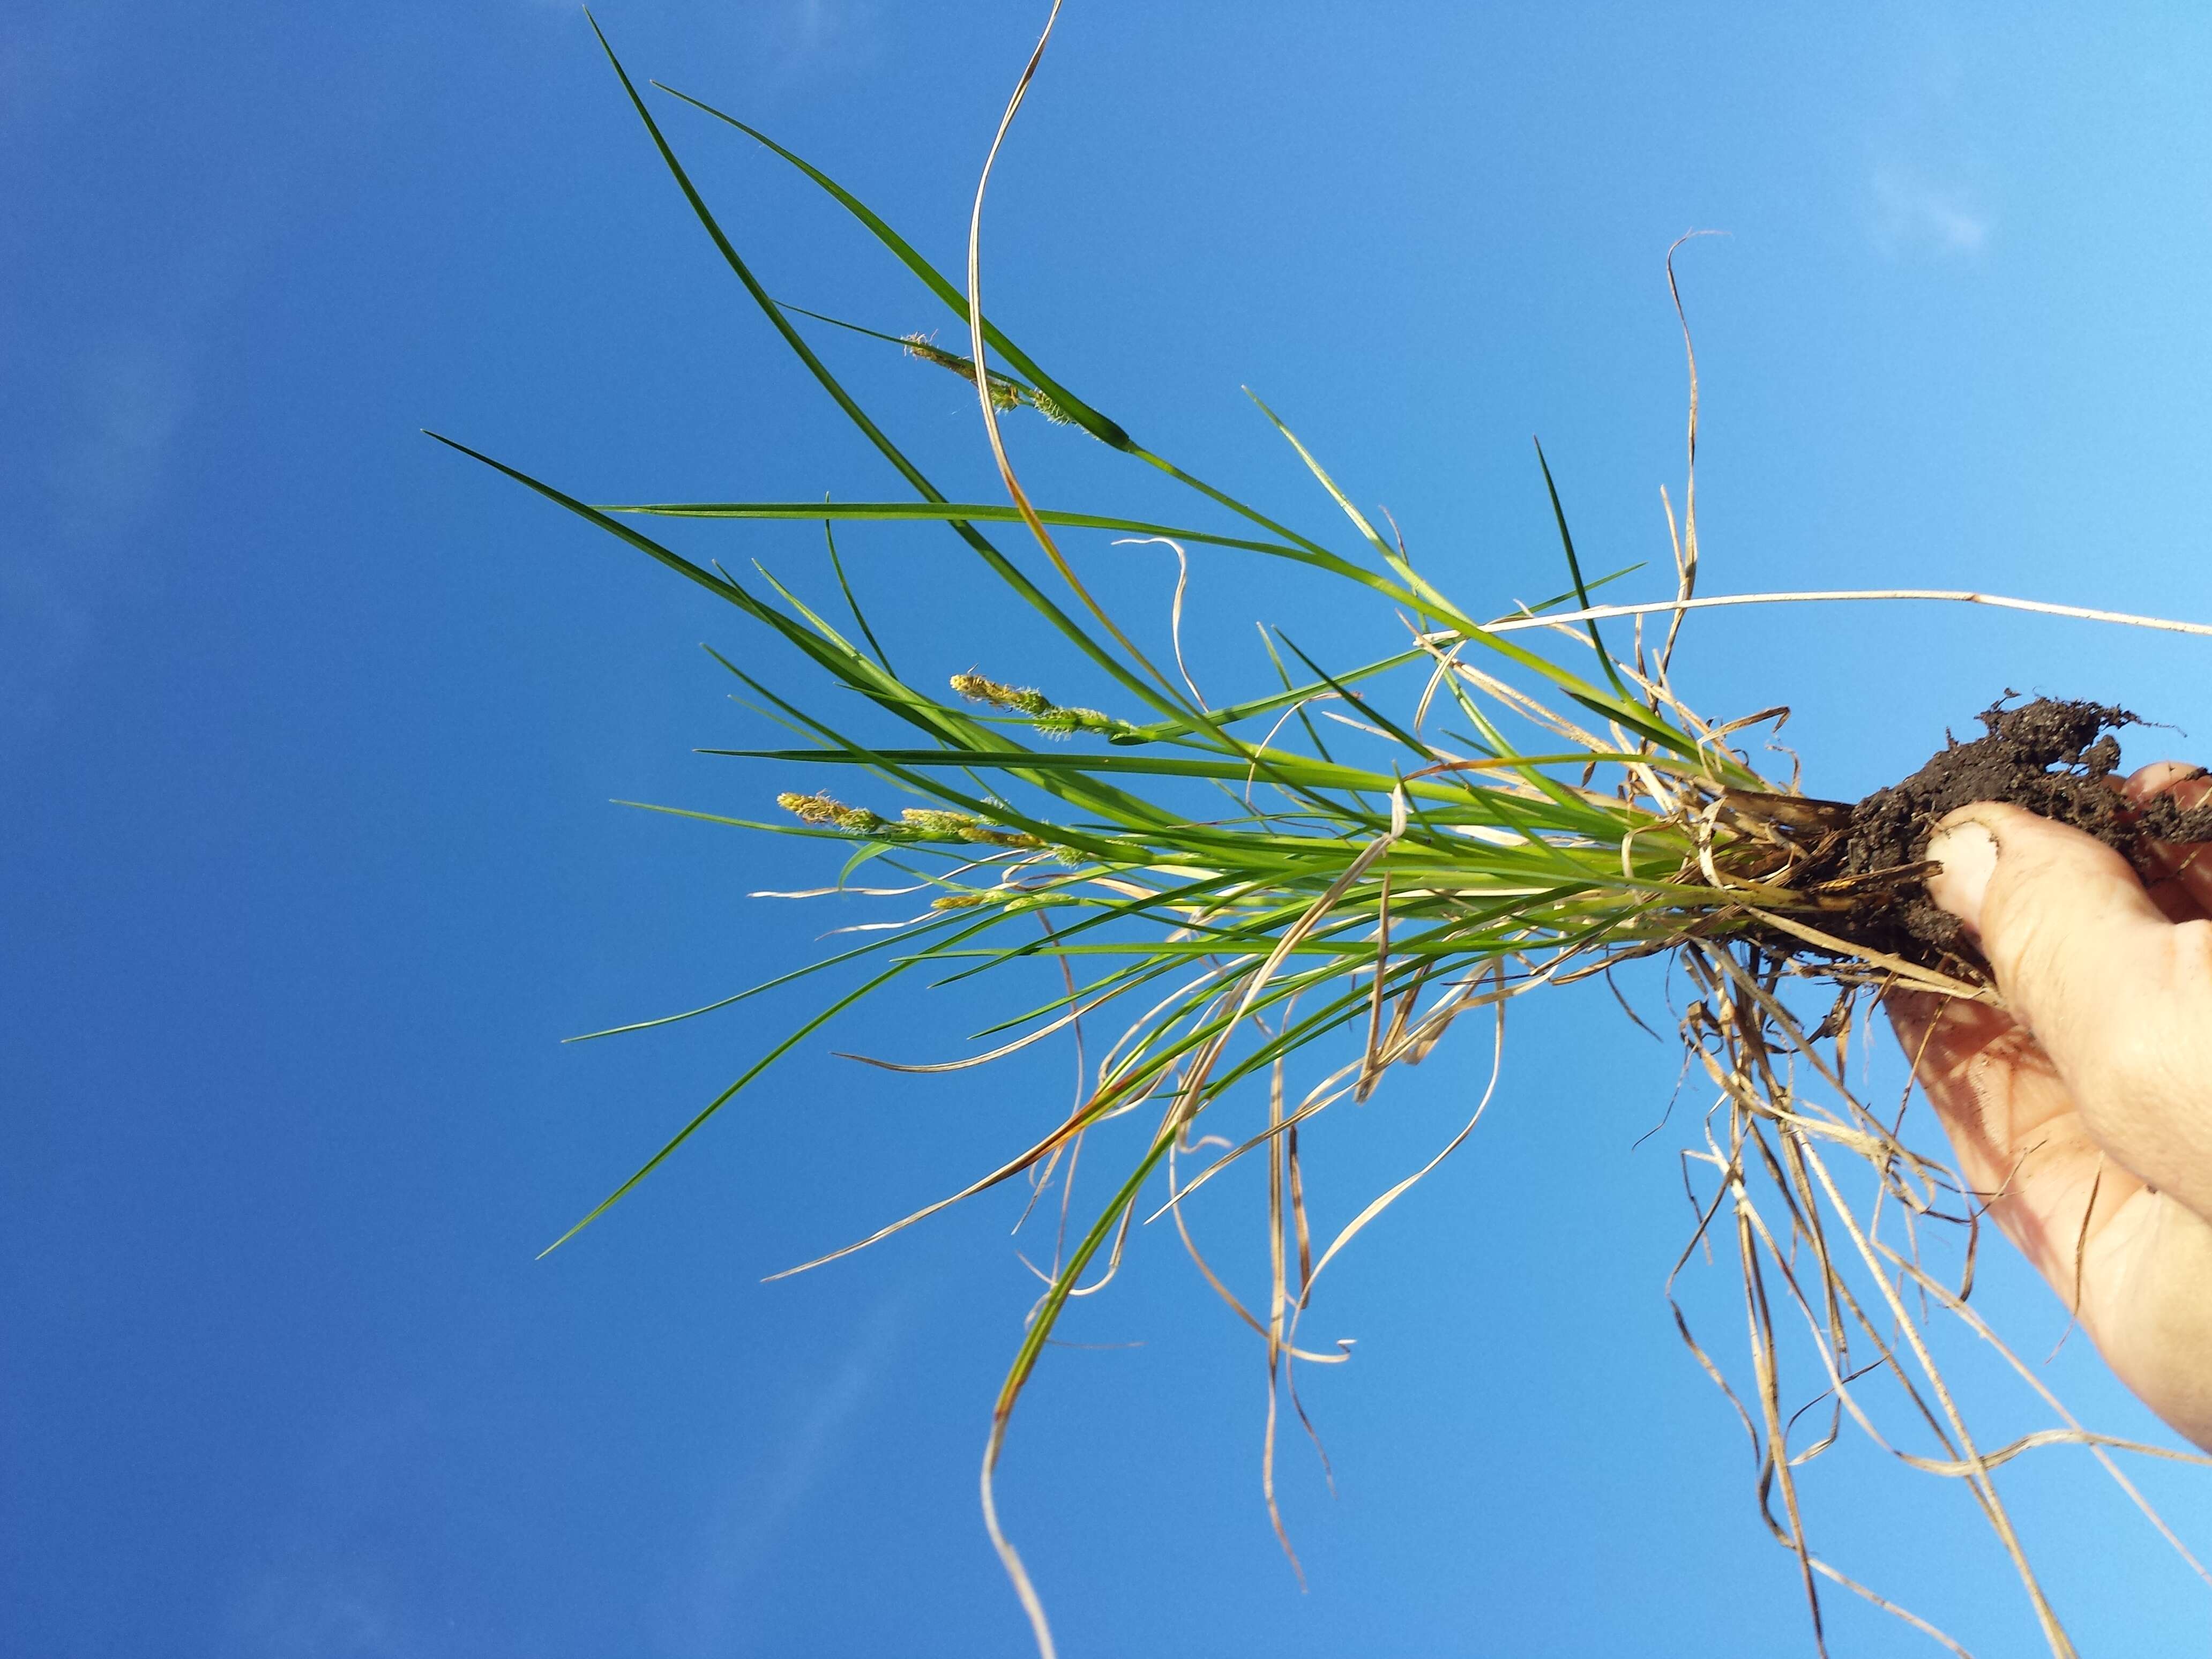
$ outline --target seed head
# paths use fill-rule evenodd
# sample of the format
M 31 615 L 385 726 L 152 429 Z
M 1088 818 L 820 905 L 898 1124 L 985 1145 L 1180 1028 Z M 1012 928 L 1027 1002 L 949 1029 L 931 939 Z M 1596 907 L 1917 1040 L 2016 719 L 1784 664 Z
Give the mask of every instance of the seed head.
M 810 824 L 825 823 L 832 821 L 835 813 L 842 808 L 825 791 L 811 796 L 793 792 L 784 792 L 776 795 L 777 805 Z
M 1073 417 L 1040 388 L 1032 386 L 1026 388 L 1026 401 L 1042 416 L 1053 423 L 1065 425 L 1075 424 Z
M 1038 719 L 1038 727 L 1045 736 L 1065 739 L 1078 732 L 1087 732 L 1112 737 L 1131 729 L 1127 724 L 1094 708 L 1054 706 Z
M 1043 848 L 1048 844 L 1036 837 L 1025 833 L 973 824 L 959 832 L 963 841 L 1000 847 L 1030 849 Z
M 903 337 L 902 343 L 908 355 L 945 368 L 972 384 L 975 379 L 975 365 L 970 358 L 939 349 L 925 335 L 918 332 Z M 1011 410 L 1035 394 L 1022 384 L 994 372 L 988 372 L 988 382 L 993 407 L 1002 411 Z M 1047 416 L 1065 421 L 1064 414 Z
M 902 823 L 921 838 L 950 839 L 961 837 L 969 830 L 976 827 L 977 822 L 972 816 L 957 811 L 923 808 L 906 808 L 902 812 Z
M 847 805 L 823 791 L 810 796 L 788 791 L 777 795 L 778 804 L 809 824 L 830 826 L 852 834 L 866 834 L 888 827 L 887 822 L 868 809 Z
M 998 683 L 972 671 L 951 677 L 951 687 L 969 700 L 1042 719 L 1051 714 L 1055 708 L 1040 690 Z
M 1113 738 L 1135 734 L 1139 728 L 1093 708 L 1055 705 L 1039 690 L 995 682 L 972 671 L 951 677 L 951 685 L 965 698 L 1030 716 L 1042 736 L 1063 740 L 1080 731 Z

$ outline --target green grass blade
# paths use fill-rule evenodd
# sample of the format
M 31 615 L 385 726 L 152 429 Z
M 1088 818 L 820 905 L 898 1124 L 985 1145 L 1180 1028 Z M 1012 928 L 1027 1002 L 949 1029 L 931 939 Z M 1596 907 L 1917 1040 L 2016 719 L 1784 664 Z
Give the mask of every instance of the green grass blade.
M 968 320 L 966 296 L 890 225 L 827 174 L 750 125 L 688 94 L 655 80 L 654 87 L 741 131 L 798 169 L 851 214 L 965 324 Z M 1118 449 L 1128 449 L 1132 441 L 1121 428 L 1048 374 L 987 319 L 984 334 L 992 346 L 1018 372 L 1029 379 L 1094 436 Z
M 689 177 L 594 19 L 591 23 L 610 62 L 666 167 L 726 262 L 783 340 L 856 427 L 922 496 L 936 502 L 945 498 L 842 386 L 803 338 L 746 264 Z M 1174 701 L 1157 694 L 1024 576 L 1012 562 L 966 520 L 954 520 L 951 528 L 988 562 L 996 574 L 1048 618 L 1060 631 L 1127 688 L 1164 714 L 1174 711 Z
M 1533 440 L 1566 561 L 1582 609 L 1590 609 L 1589 591 L 1584 582 L 1557 486 L 1540 441 Z M 1602 639 L 1598 623 L 1594 618 L 1586 620 L 1586 626 L 1596 658 L 1618 695 L 1626 701 L 1631 696 Z
M 1022 523 L 1018 510 L 1008 505 L 933 501 L 907 502 L 670 502 L 602 504 L 601 510 L 615 514 L 716 520 L 833 520 L 840 521 L 931 521 L 981 523 Z M 1038 516 L 1048 526 L 1094 529 L 1132 536 L 1157 537 L 1286 558 L 1371 583 L 1373 574 L 1336 555 L 1285 542 L 1241 538 L 1191 528 L 1101 514 L 1040 509 Z M 1415 603 L 1413 594 L 1393 592 L 1390 596 L 1407 604 Z
M 887 653 L 875 635 L 854 594 L 841 559 L 831 522 L 825 517 L 823 526 L 828 555 L 839 586 L 855 623 L 876 654 L 877 660 L 887 673 L 896 675 Z
M 1007 363 L 1034 383 L 1096 438 L 1164 471 L 1176 481 L 1277 535 L 1319 553 L 1326 550 L 1248 504 L 1190 474 L 1135 442 L 1120 425 L 1079 398 L 1048 374 L 986 317 L 982 326 L 987 340 Z M 965 325 L 969 319 L 965 294 L 866 205 L 817 167 L 750 125 L 691 95 L 655 80 L 654 87 L 744 133 L 798 169 L 851 214 Z

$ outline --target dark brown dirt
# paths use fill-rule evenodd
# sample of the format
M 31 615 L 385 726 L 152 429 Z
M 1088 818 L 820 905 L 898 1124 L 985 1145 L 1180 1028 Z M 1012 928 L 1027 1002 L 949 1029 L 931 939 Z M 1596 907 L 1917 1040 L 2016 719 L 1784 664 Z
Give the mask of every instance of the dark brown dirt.
M 2038 699 L 2010 708 L 2002 701 L 1978 717 L 1987 734 L 1964 743 L 1952 739 L 1911 776 L 1860 800 L 1796 874 L 1794 886 L 1836 884 L 1850 905 L 1823 921 L 1824 929 L 1860 945 L 1953 973 L 1985 979 L 1987 969 L 1956 922 L 1929 900 L 1918 869 L 1935 823 L 1954 809 L 1981 800 L 2011 804 L 2079 829 L 2112 847 L 2147 875 L 2149 842 L 2212 841 L 2212 804 L 2185 811 L 2165 798 L 2140 809 L 2128 806 L 2115 787 L 2122 755 L 2116 732 L 2140 720 L 2127 710 L 2092 702 Z

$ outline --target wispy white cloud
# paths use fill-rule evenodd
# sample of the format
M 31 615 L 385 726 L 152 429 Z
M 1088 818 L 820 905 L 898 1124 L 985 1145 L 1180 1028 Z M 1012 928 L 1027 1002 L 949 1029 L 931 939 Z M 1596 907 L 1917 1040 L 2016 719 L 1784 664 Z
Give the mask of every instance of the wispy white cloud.
M 28 520 L 18 519 L 0 540 L 0 728 L 36 732 L 52 722 L 76 665 L 97 635 L 100 614 L 122 597 L 157 580 L 156 568 L 143 551 L 141 533 L 170 469 L 171 453 L 192 408 L 196 348 L 181 331 L 120 333 L 78 350 L 35 394 L 49 435 L 47 447 L 25 471 L 38 502 Z
M 705 1530 L 703 1549 L 667 1604 L 669 1644 L 675 1651 L 720 1656 L 732 1651 L 747 1583 L 769 1559 L 779 1539 L 844 1448 L 853 1425 L 876 1391 L 915 1313 L 911 1297 L 895 1293 L 877 1304 L 830 1371 L 801 1380 L 808 1402 L 787 1436 L 753 1472 L 730 1480 Z
M 1972 35 L 1937 11 L 1928 10 L 1901 31 L 1887 86 L 1867 106 L 1857 208 L 1863 233 L 1875 252 L 1886 258 L 1970 262 L 1990 252 L 1998 235 L 1998 220 L 1991 202 L 1992 174 L 1978 131 L 1984 101 L 1978 79 L 1983 60 Z
M 130 528 L 155 494 L 169 452 L 192 401 L 191 349 L 180 343 L 128 337 L 108 340 L 83 353 L 71 374 L 70 425 L 47 468 L 58 529 L 70 540 L 93 539 Z
M 107 202 L 85 210 L 68 191 L 70 141 L 88 113 L 81 94 L 95 46 L 114 9 L 94 3 L 78 8 L 67 25 L 54 18 L 0 28 L 0 134 L 21 127 L 20 161 L 34 179 L 23 235 L 42 240 L 52 258 L 44 279 L 55 289 L 27 311 L 27 325 L 0 342 L 0 371 L 15 393 L 23 463 L 0 483 L 8 526 L 0 532 L 0 735 L 40 729 L 52 720 L 108 607 L 160 586 L 163 570 L 156 518 L 197 406 L 196 382 L 206 366 L 210 330 L 263 266 L 282 218 L 276 201 L 259 199 L 252 180 L 224 189 L 222 211 L 199 215 L 180 235 L 120 238 Z M 97 286 L 100 304 L 85 307 L 66 291 L 76 278 Z M 131 181 L 140 191 L 161 178 L 155 167 Z
M 660 12 L 680 16 L 689 40 L 689 54 L 672 75 L 669 64 L 655 64 L 648 49 L 631 40 L 632 32 L 602 18 L 617 50 L 626 58 L 641 55 L 633 65 L 684 84 L 704 64 L 726 97 L 732 90 L 726 73 L 733 68 L 754 88 L 861 68 L 876 63 L 883 49 L 885 33 L 878 0 L 755 0 L 744 6 L 698 9 L 661 5 Z M 520 0 L 550 18 L 576 21 L 574 0 Z
M 231 1589 L 218 1648 L 233 1659 L 441 1659 L 483 1652 L 459 1640 L 439 1605 L 410 1590 L 402 1574 L 404 1561 L 383 1537 L 398 1490 L 396 1476 L 428 1455 L 432 1419 L 422 1398 L 363 1396 L 331 1410 L 315 1454 L 289 1476 L 292 1491 L 276 1492 L 265 1550 L 243 1568 Z
M 234 1608 L 231 1634 L 237 1651 L 253 1659 L 421 1659 L 431 1650 L 403 1627 L 391 1597 L 356 1572 L 332 1570 L 270 1573 L 251 1586 Z
M 793 48 L 805 51 L 825 50 L 842 44 L 863 30 L 869 19 L 869 8 L 853 0 L 795 0 L 786 26 Z
M 1978 255 L 1987 247 L 1994 227 L 1990 216 L 1962 190 L 1938 183 L 1915 170 L 1893 164 L 1876 167 L 1869 182 L 1871 239 L 1881 252 L 1893 257 L 1919 252 L 1955 257 Z

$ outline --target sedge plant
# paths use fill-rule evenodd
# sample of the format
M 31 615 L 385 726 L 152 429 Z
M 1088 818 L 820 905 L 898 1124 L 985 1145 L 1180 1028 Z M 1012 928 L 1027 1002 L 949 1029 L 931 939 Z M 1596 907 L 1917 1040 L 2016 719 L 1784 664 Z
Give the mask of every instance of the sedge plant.
M 1862 1595 L 1955 1653 L 1960 1643 L 1831 1565 L 1811 1545 L 1799 1497 L 1806 1465 L 1851 1426 L 1909 1466 L 1964 1483 L 2010 1559 L 2053 1655 L 2075 1652 L 1992 1479 L 2003 1462 L 2041 1445 L 2085 1446 L 2165 1532 L 2112 1454 L 2177 1455 L 2085 1431 L 1970 1304 L 1978 1202 L 1939 1156 L 1900 1139 L 1900 1116 L 1864 1104 L 1846 1076 L 1869 1008 L 1894 985 L 1989 1000 L 1971 964 L 1907 959 L 1854 937 L 1853 917 L 1925 876 L 1924 865 L 1832 873 L 1848 812 L 1753 766 L 1743 734 L 1782 711 L 1715 724 L 1686 706 L 1669 673 L 1685 612 L 1708 605 L 1870 596 L 1698 594 L 1695 369 L 1690 356 L 1689 483 L 1673 538 L 1676 592 L 1652 604 L 1595 605 L 1546 467 L 1567 585 L 1546 603 L 1480 611 L 1440 590 L 1264 404 L 1259 406 L 1340 514 L 1334 538 L 1305 534 L 1151 451 L 1018 347 L 981 305 L 981 185 L 958 283 L 832 178 L 730 113 L 662 88 L 793 167 L 854 218 L 967 335 L 963 354 L 918 331 L 856 329 L 971 384 L 1007 501 L 951 501 L 830 369 L 799 320 L 858 327 L 773 298 L 686 172 L 639 88 L 607 47 L 623 89 L 691 212 L 769 325 L 898 477 L 907 500 L 595 505 L 447 438 L 447 441 L 689 580 L 779 640 L 901 738 L 867 737 L 725 657 L 721 663 L 793 743 L 744 753 L 789 769 L 776 819 L 714 821 L 821 842 L 842 866 L 823 892 L 879 894 L 900 912 L 854 944 L 753 989 L 838 969 L 859 980 L 759 1057 L 558 1242 L 600 1218 L 791 1048 L 897 980 L 968 982 L 1042 960 L 1060 971 L 1060 994 L 994 1023 L 980 1053 L 918 1071 L 965 1069 L 1108 1019 L 1120 1032 L 1074 1103 L 966 1188 L 805 1267 L 818 1267 L 994 1186 L 1060 1182 L 1064 1207 L 1085 1143 L 1125 1117 L 1107 1190 L 1057 1249 L 997 1398 L 981 1471 L 983 1516 L 1045 1656 L 1054 1650 L 1042 1601 L 998 1517 L 993 1478 L 1014 1411 L 1070 1301 L 1099 1289 L 1145 1224 L 1166 1218 L 1263 1350 L 1271 1386 L 1263 1487 L 1272 1518 L 1277 1402 L 1298 1413 L 1297 1367 L 1343 1363 L 1346 1349 L 1303 1346 L 1299 1322 L 1337 1254 L 1470 1133 L 1491 1091 L 1439 1153 L 1319 1243 L 1306 1213 L 1300 1126 L 1425 1056 L 1462 1020 L 1490 1032 L 1492 1090 L 1509 1003 L 1642 958 L 1668 957 L 1695 990 L 1680 1027 L 1686 1062 L 1711 1090 L 1697 1141 L 1685 1154 L 1696 1212 L 1677 1272 L 1702 1253 L 1735 1261 L 1749 1338 L 1744 1366 L 1723 1366 L 1675 1309 L 1684 1340 L 1738 1412 L 1753 1452 L 1759 1510 L 1803 1583 L 1815 1646 L 1825 1653 L 1823 1585 Z M 1063 539 L 1101 536 L 1198 549 L 1285 562 L 1401 620 L 1403 646 L 1379 659 L 1334 666 L 1266 634 L 1278 688 L 1242 702 L 1210 704 L 1184 665 L 1179 582 L 1164 666 L 1086 588 Z M 939 524 L 1115 691 L 1110 712 L 969 671 L 915 676 L 893 669 L 844 576 L 836 524 Z M 1030 410 L 1186 488 L 1213 529 L 1033 504 L 1006 454 L 1000 423 Z M 843 621 L 763 572 L 754 580 L 680 554 L 639 526 L 652 521 L 823 520 Z M 1254 1158 L 1266 1165 L 1269 1277 L 1263 1297 L 1240 1297 L 1191 1244 L 1182 1207 L 1226 1168 Z M 2045 1405 L 2051 1425 L 1994 1446 L 1978 1439 L 1941 1366 L 1929 1326 L 1943 1317 L 1991 1344 Z M 1964 1243 L 1945 1270 L 1928 1252 L 1940 1223 Z M 995 160 L 1038 62 L 1033 55 L 991 147 Z M 1972 593 L 1927 594 L 2055 611 L 2069 608 Z

